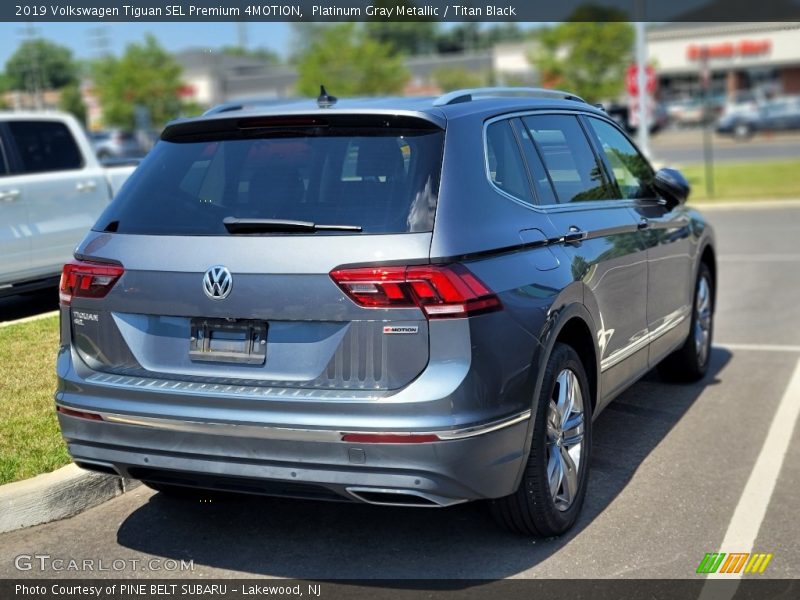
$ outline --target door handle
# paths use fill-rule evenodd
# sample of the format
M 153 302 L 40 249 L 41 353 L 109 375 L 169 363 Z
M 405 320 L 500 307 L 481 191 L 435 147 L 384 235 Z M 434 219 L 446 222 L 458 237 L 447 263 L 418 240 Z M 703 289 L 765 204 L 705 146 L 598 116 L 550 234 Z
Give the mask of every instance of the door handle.
M 15 189 L 11 189 L 13 190 L 0 191 L 0 201 L 8 202 L 12 202 L 16 200 L 20 197 L 20 191 Z
M 640 230 L 644 230 L 649 228 L 650 226 L 649 220 L 646 218 L 642 217 L 638 223 L 637 225 L 637 229 Z
M 93 181 L 88 181 L 84 182 L 78 182 L 75 189 L 79 192 L 87 192 L 92 191 L 96 189 L 96 183 Z
M 570 226 L 568 231 L 563 237 L 563 242 L 566 244 L 571 244 L 578 243 L 586 239 L 588 236 L 587 232 L 583 231 L 579 227 L 572 225 L 574 226 Z

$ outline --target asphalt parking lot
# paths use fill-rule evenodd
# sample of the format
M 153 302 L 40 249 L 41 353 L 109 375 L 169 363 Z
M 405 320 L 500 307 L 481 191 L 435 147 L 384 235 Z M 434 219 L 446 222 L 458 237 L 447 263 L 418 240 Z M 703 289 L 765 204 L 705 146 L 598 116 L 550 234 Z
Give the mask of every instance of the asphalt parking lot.
M 719 288 L 714 350 L 710 372 L 704 381 L 688 386 L 664 384 L 653 373 L 618 398 L 596 421 L 590 483 L 583 515 L 575 529 L 559 539 L 533 540 L 507 534 L 497 528 L 481 505 L 463 505 L 446 509 L 393 509 L 358 505 L 255 498 L 196 503 L 171 500 L 142 487 L 71 519 L 0 535 L 0 578 L 82 577 L 87 572 L 17 571 L 13 558 L 21 554 L 45 554 L 51 557 L 138 560 L 138 568 L 94 573 L 98 577 L 291 577 L 315 579 L 338 578 L 694 578 L 698 564 L 707 552 L 766 552 L 774 555 L 762 577 L 800 578 L 800 521 L 796 518 L 800 485 L 800 429 L 795 426 L 800 392 L 800 255 L 797 244 L 800 204 L 776 208 L 717 208 L 707 213 L 718 234 Z M 194 571 L 143 571 L 149 558 L 193 560 Z

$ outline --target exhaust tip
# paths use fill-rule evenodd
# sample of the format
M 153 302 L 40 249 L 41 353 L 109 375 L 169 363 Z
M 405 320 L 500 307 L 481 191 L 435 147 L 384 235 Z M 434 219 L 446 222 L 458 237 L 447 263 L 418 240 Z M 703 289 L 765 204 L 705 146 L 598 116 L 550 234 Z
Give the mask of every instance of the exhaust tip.
M 412 490 L 373 488 L 362 487 L 356 488 L 350 487 L 346 489 L 349 494 L 358 500 L 374 505 L 431 508 L 444 507 L 463 502 L 466 500 L 451 499 Z

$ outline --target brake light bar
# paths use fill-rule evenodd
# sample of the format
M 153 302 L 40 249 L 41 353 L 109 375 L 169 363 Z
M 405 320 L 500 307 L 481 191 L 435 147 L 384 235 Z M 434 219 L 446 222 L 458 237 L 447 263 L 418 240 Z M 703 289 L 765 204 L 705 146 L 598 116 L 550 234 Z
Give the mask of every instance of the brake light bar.
M 331 278 L 357 305 L 369 308 L 420 308 L 429 319 L 461 318 L 498 310 L 502 308 L 499 298 L 465 266 L 457 263 L 452 265 L 402 266 L 337 269 L 330 273 Z
M 57 406 L 57 412 L 68 416 L 90 420 L 100 421 L 104 420 L 100 414 L 91 412 L 80 411 L 60 406 Z
M 82 261 L 73 261 L 64 265 L 61 276 L 59 298 L 62 305 L 70 305 L 73 298 L 77 297 L 94 298 L 102 298 L 107 294 L 124 273 L 124 268 L 120 265 Z
M 342 441 L 346 442 L 367 444 L 372 443 L 396 444 L 399 443 L 422 443 L 437 442 L 441 440 L 436 434 L 402 434 L 380 433 L 346 433 L 342 435 Z

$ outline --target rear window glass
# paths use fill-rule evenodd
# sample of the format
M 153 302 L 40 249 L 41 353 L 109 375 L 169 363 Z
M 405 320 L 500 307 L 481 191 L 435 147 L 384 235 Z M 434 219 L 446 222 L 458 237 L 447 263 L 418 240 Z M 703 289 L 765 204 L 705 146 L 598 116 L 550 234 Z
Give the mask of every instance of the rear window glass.
M 60 122 L 52 121 L 9 121 L 8 127 L 16 145 L 22 164 L 22 173 L 34 173 L 80 169 L 83 165 L 82 156 L 70 131 L 67 126 Z
M 373 129 L 363 135 L 353 135 L 352 127 L 340 135 L 332 128 L 319 135 L 288 134 L 246 139 L 180 142 L 160 141 L 132 176 L 98 222 L 95 229 L 135 234 L 174 235 L 229 235 L 222 221 L 226 218 L 299 220 L 317 224 L 361 226 L 363 233 L 397 233 L 431 231 L 436 203 L 442 154 L 443 132 L 438 130 L 393 129 L 375 134 Z

